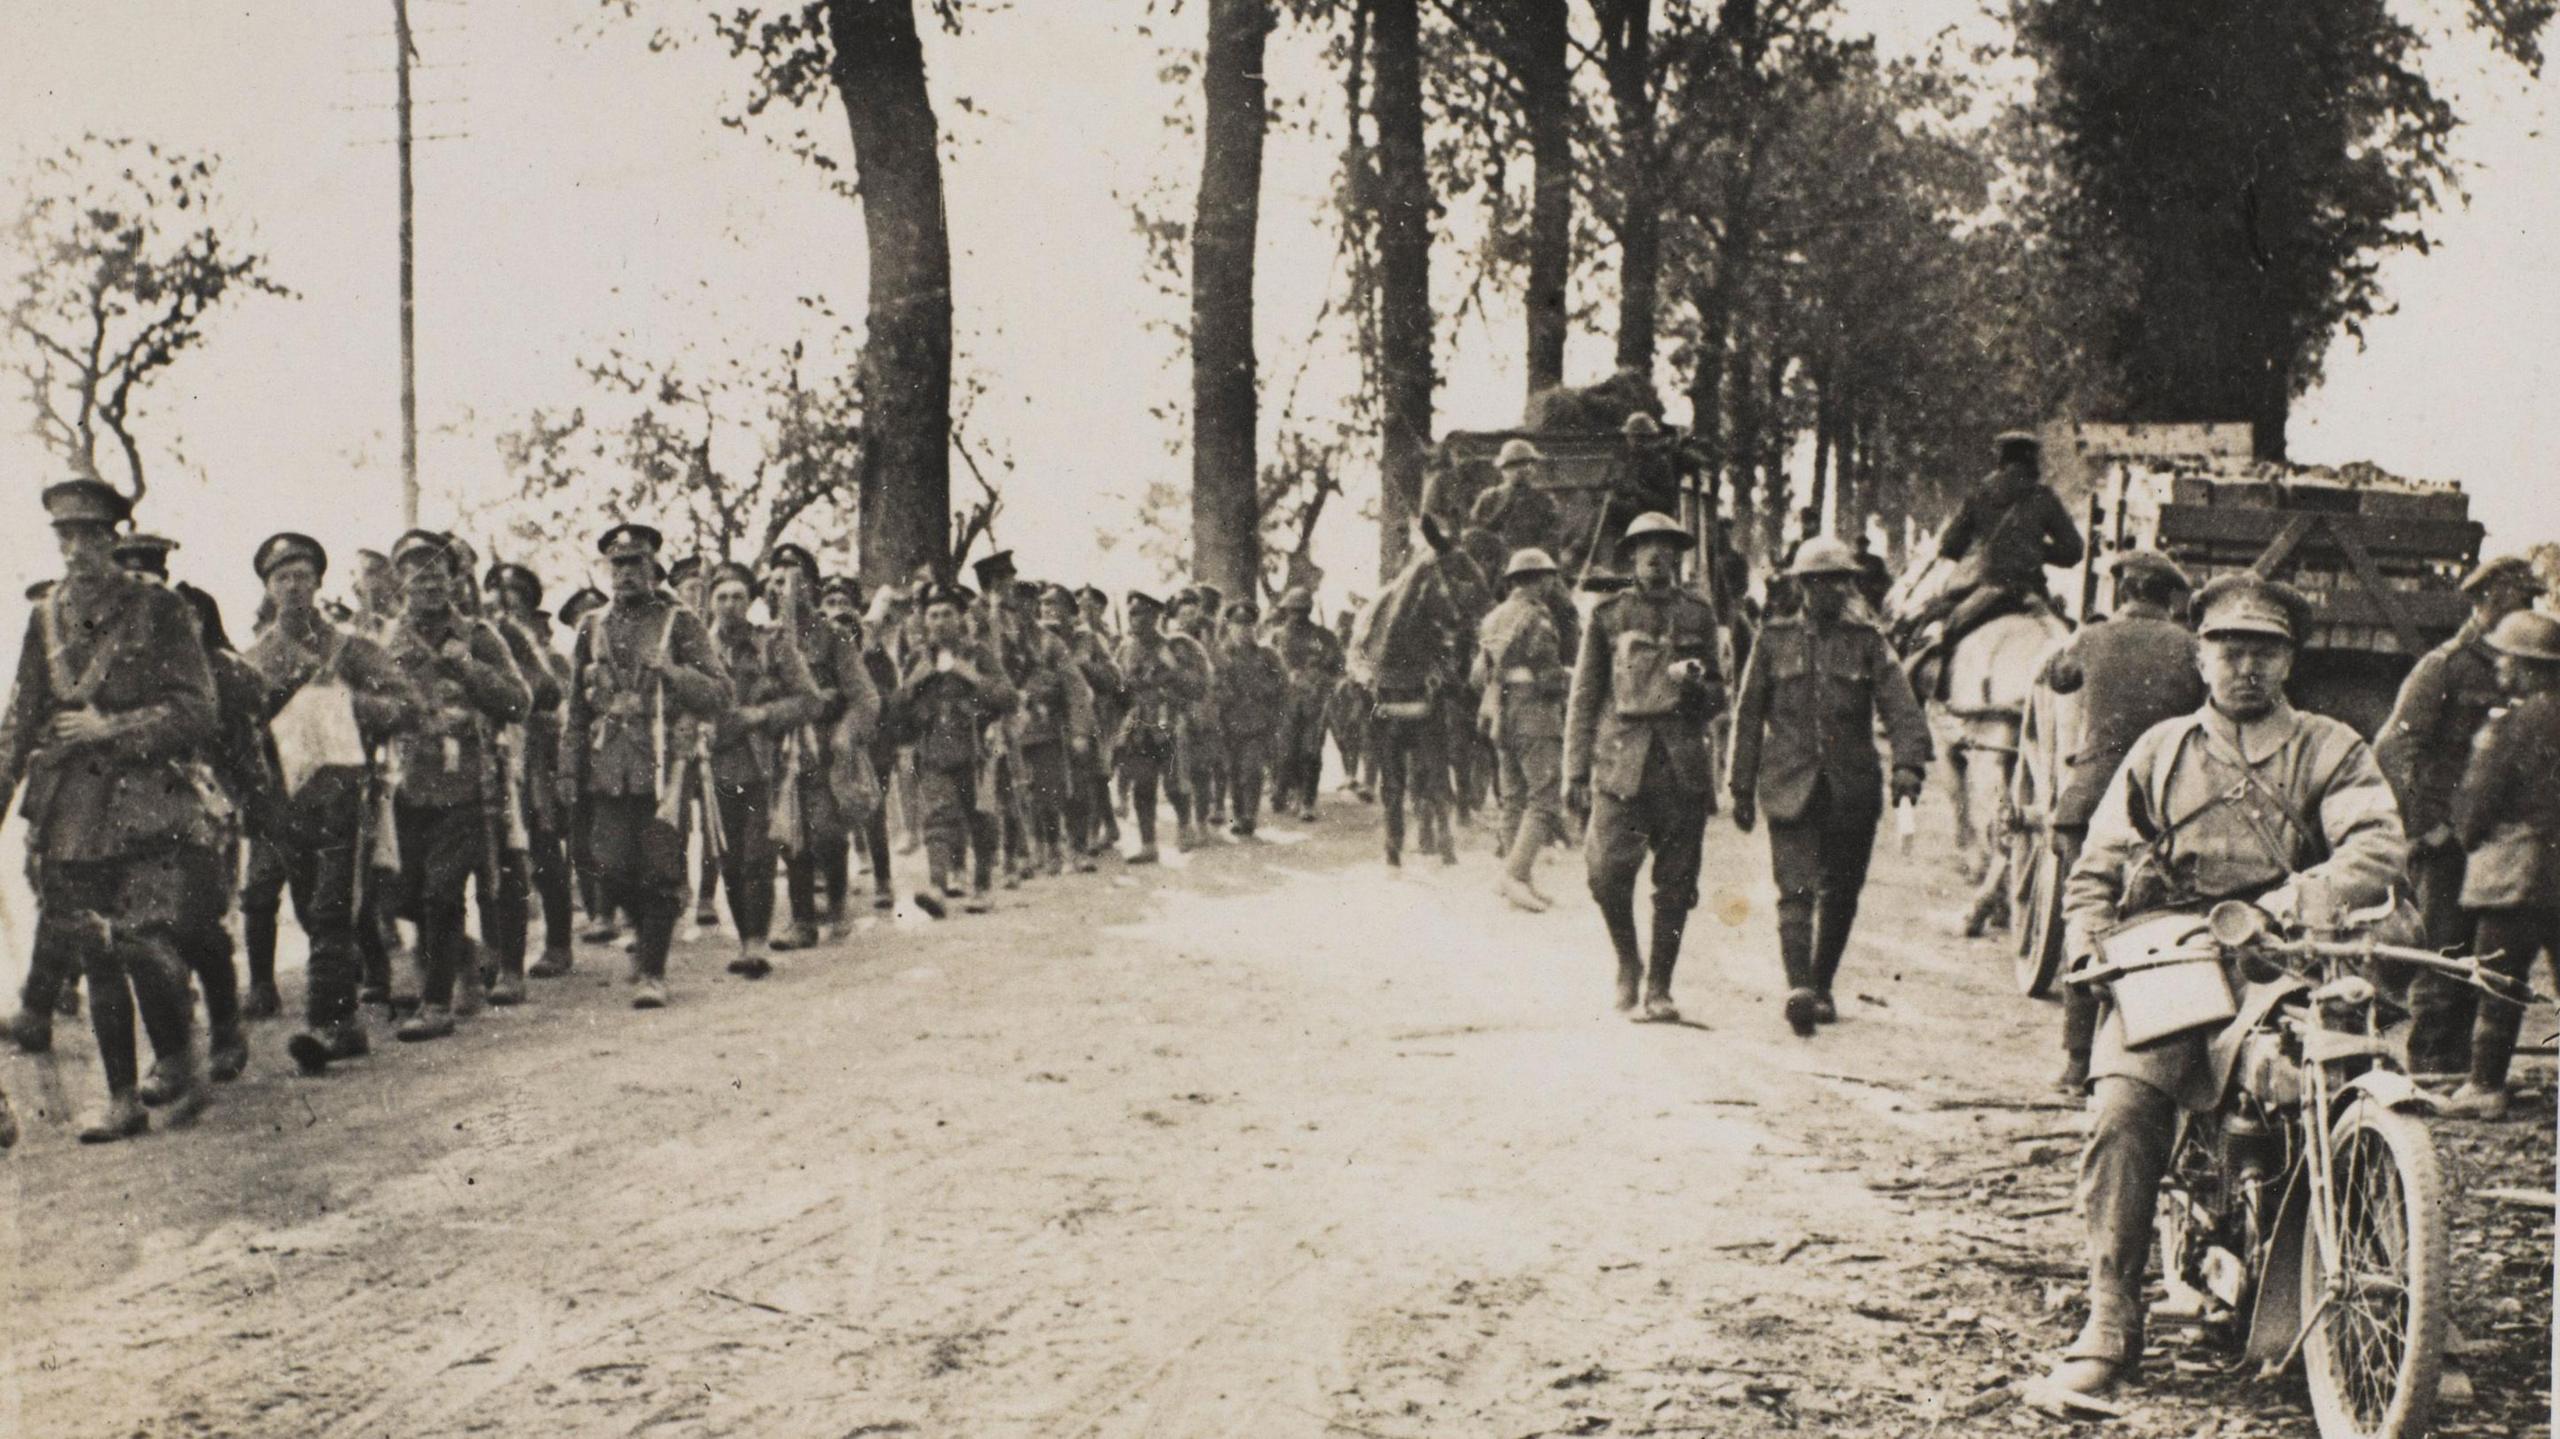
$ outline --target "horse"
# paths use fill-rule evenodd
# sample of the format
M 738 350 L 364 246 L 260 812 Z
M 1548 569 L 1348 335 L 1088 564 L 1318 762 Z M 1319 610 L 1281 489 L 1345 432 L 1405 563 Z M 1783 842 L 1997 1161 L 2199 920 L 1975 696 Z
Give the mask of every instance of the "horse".
M 1941 657 L 1943 682 L 1930 686 L 1927 707 L 1933 732 L 1948 756 L 1960 873 L 1977 887 L 1964 918 L 1967 935 L 2008 924 L 2008 885 L 2015 838 L 2007 804 L 2018 756 L 2022 721 L 2048 654 L 2069 634 L 2069 625 L 2046 603 L 1991 618 L 1968 633 Z M 1899 617 L 1919 613 L 1937 593 L 1964 581 L 1958 567 L 1936 559 L 1909 575 L 1887 599 L 1888 612 Z
M 1405 834 L 1405 801 L 1412 798 L 1420 846 L 1454 865 L 1455 849 L 1449 814 L 1452 791 L 1451 709 L 1464 713 L 1463 664 L 1484 599 L 1482 586 L 1452 538 L 1427 515 L 1418 526 L 1421 539 L 1403 568 L 1362 615 L 1346 655 L 1348 675 L 1367 689 L 1374 703 L 1367 744 L 1376 764 L 1388 864 L 1400 866 Z

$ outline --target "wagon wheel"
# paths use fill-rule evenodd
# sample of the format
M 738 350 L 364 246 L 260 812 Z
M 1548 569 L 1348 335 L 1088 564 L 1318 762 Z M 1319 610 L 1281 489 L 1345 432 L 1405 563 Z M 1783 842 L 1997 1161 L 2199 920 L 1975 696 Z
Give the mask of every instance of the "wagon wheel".
M 2019 839 L 2033 848 L 2013 869 L 2016 875 L 2013 926 L 2017 944 L 2013 970 L 2021 993 L 2033 999 L 2047 996 L 2060 969 L 2063 949 L 2062 898 L 2063 872 L 2060 857 L 2042 836 L 2029 831 Z

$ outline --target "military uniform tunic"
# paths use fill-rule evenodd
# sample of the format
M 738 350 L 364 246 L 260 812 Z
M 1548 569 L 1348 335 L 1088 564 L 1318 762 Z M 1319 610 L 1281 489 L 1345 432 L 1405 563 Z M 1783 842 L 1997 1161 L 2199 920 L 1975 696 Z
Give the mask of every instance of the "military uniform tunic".
M 2419 661 L 2404 681 L 2392 711 L 2374 743 L 2375 758 L 2397 795 L 2412 849 L 2409 871 L 2428 946 L 2443 949 L 2472 945 L 2474 925 L 2460 903 L 2466 856 L 2452 829 L 2452 805 L 2475 740 L 2505 697 L 2496 677 L 2496 660 L 2475 619 Z M 2422 1074 L 2463 1071 L 2476 1008 L 2475 992 L 2460 983 L 2421 972 L 2415 976 L 2386 975 L 2387 980 L 2405 981 L 2412 1017 L 2408 1043 L 2411 1067 Z

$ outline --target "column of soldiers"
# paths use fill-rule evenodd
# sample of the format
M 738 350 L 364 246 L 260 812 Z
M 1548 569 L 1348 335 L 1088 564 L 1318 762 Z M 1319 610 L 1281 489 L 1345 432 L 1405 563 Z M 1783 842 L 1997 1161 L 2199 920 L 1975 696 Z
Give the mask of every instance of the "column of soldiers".
M 895 910 L 890 809 L 900 807 L 925 856 L 914 905 L 930 917 L 989 910 L 996 888 L 1094 868 L 1119 849 L 1124 813 L 1139 831 L 1132 863 L 1155 862 L 1159 789 L 1190 849 L 1218 822 L 1252 839 L 1264 808 L 1311 820 L 1342 649 L 1303 589 L 1283 595 L 1266 630 L 1255 605 L 1198 585 L 1166 603 L 1133 593 L 1119 634 L 1106 593 L 1022 581 L 1005 553 L 978 563 L 984 594 L 945 580 L 871 597 L 791 543 L 751 565 L 666 557 L 663 535 L 645 524 L 615 524 L 596 543 L 608 587 L 580 587 L 552 614 L 530 567 L 481 559 L 460 537 L 417 529 L 355 559 L 350 605 L 322 600 L 332 557 L 307 534 L 274 534 L 250 558 L 263 594 L 253 640 L 235 652 L 211 596 L 169 577 L 174 542 L 132 529 L 132 506 L 109 486 L 73 480 L 43 495 L 64 557 L 64 577 L 37 589 L 0 745 L 1 803 L 23 787 L 40 921 L 10 1040 L 41 1054 L 85 983 L 108 1093 L 78 1129 L 88 1143 L 188 1125 L 251 1062 L 247 1023 L 279 1014 L 278 923 L 288 894 L 310 954 L 301 1021 L 282 1048 L 310 1076 L 372 1054 L 371 1005 L 404 1043 L 442 1040 L 483 1006 L 524 1004 L 528 982 L 571 973 L 579 944 L 622 947 L 633 1007 L 667 1005 L 669 959 L 688 905 L 707 928 L 725 895 L 740 978 L 771 975 L 775 955 L 846 940 L 854 854 L 868 861 L 874 912 Z M 236 900 L 247 962 L 243 987 L 228 922 Z M 16 1132 L 0 1099 L 0 1148 Z

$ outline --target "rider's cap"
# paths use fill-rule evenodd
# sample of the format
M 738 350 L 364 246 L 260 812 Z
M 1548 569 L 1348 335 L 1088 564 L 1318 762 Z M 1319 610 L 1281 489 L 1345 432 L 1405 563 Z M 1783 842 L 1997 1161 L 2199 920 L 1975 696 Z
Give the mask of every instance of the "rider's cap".
M 807 583 L 815 584 L 819 577 L 819 567 L 813 554 L 801 545 L 790 542 L 776 544 L 763 558 L 763 567 L 768 570 L 781 566 L 789 566 L 799 569 Z
M 1552 574 L 1557 571 L 1557 564 L 1545 550 L 1533 546 L 1514 551 L 1505 566 L 1503 576 L 1506 581 L 1532 575 Z
M 559 609 L 558 617 L 563 624 L 574 625 L 587 614 L 608 607 L 611 601 L 603 592 L 591 586 L 586 586 L 572 593 Z
M 1632 521 L 1617 543 L 1617 551 L 1622 558 L 1643 544 L 1650 543 L 1669 545 L 1684 552 L 1694 546 L 1694 538 L 1671 516 L 1657 511 L 1642 514 Z
M 450 568 L 450 546 L 448 537 L 436 532 L 413 528 L 394 542 L 391 553 L 391 563 L 404 576 L 425 568 L 430 564 Z
M 2546 587 L 2526 557 L 2519 555 L 2506 555 L 2484 562 L 2461 581 L 2461 590 L 2478 596 L 2498 584 L 2512 585 L 2537 594 L 2545 592 Z
M 2118 553 L 2110 563 L 2112 572 L 2120 580 L 2139 578 L 2163 581 L 2181 590 L 2193 589 L 2192 580 L 2184 570 L 2165 555 L 2149 549 L 2131 549 Z
M 1639 438 L 1660 435 L 1663 428 L 1658 418 L 1648 412 L 1636 411 L 1628 416 L 1622 426 L 1622 434 L 1627 437 Z
M 2038 464 L 2041 456 L 2041 440 L 2032 431 L 2012 430 L 2001 433 L 1995 437 L 1995 451 L 1998 463 L 2013 463 Z
M 973 563 L 973 570 L 981 586 L 992 592 L 1017 573 L 1013 552 L 1009 550 L 997 550 Z
M 1524 438 L 1516 438 L 1505 441 L 1498 454 L 1497 469 L 1508 470 L 1516 466 L 1542 464 L 1548 459 L 1536 444 Z
M 1828 536 L 1817 536 L 1802 541 L 1787 572 L 1790 576 L 1839 575 L 1858 575 L 1862 571 L 1856 553 L 1844 542 Z
M 2208 637 L 2228 634 L 2257 633 L 2297 642 L 2311 624 L 2312 604 L 2308 597 L 2292 587 L 2247 571 L 2220 576 L 2207 583 L 2195 598 L 2198 634 Z
M 112 545 L 112 557 L 126 569 L 138 569 L 165 579 L 168 574 L 168 555 L 180 546 L 177 541 L 157 534 L 138 531 L 119 536 Z
M 2488 644 L 2499 653 L 2521 659 L 2560 663 L 2560 619 L 2534 610 L 2521 610 L 2508 615 L 2495 626 L 2488 637 Z
M 42 491 L 42 503 L 53 525 L 80 524 L 114 525 L 131 516 L 132 504 L 126 497 L 104 482 L 89 477 L 58 482 Z
M 663 536 L 656 528 L 643 524 L 627 522 L 612 526 L 599 537 L 598 552 L 609 560 L 654 559 L 663 547 Z
M 316 577 L 325 577 L 329 565 L 325 548 L 314 538 L 295 532 L 282 532 L 267 538 L 253 554 L 253 571 L 262 582 L 286 564 L 300 562 L 311 565 Z

